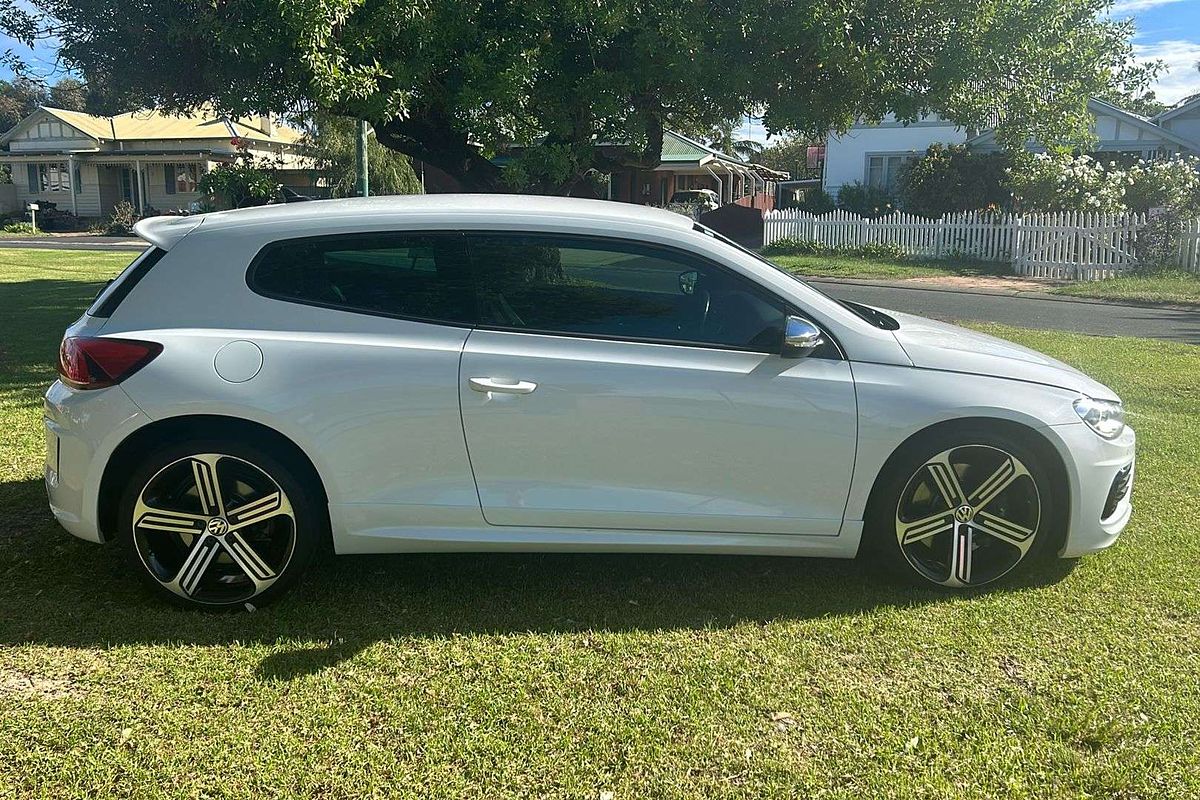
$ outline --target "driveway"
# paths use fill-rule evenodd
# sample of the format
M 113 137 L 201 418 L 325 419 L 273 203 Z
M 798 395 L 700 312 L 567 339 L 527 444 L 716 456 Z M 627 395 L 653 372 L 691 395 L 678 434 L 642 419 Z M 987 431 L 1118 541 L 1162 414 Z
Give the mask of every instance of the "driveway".
M 1024 295 L 1011 296 L 880 284 L 853 283 L 813 278 L 807 282 L 834 297 L 950 322 L 967 321 L 992 322 L 1027 328 L 1070 331 L 1101 336 L 1129 336 L 1160 339 L 1200 345 L 1200 311 L 1135 306 Z

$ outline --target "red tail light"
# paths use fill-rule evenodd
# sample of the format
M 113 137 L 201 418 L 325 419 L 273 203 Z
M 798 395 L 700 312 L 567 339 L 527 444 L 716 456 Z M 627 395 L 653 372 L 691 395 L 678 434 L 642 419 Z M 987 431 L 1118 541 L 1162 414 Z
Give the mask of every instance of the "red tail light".
M 163 349 L 159 343 L 113 338 L 66 337 L 61 344 L 58 370 L 64 383 L 77 389 L 97 389 L 115 385 L 131 375 L 155 358 Z

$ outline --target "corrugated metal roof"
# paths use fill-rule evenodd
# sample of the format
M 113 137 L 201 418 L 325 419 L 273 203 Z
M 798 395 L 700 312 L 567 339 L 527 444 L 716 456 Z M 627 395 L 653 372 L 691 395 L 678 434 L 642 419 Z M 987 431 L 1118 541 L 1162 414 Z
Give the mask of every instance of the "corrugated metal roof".
M 710 156 L 714 155 L 714 151 L 670 131 L 665 131 L 663 139 L 661 161 L 665 163 L 674 162 L 698 162 Z
M 261 142 L 284 144 L 295 144 L 303 138 L 303 133 L 276 123 L 271 134 L 267 134 L 260 126 L 259 121 L 242 118 L 234 121 L 222 116 L 203 111 L 187 115 L 173 115 L 151 110 L 136 111 L 109 117 L 99 116 L 42 106 L 43 110 L 88 135 L 101 140 L 172 140 L 241 138 Z

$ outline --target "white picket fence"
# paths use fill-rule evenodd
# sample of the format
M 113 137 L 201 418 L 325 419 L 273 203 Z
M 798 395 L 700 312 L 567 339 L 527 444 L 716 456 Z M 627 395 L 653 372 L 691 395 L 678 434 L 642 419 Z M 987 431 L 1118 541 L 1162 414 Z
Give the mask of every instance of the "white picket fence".
M 764 215 L 764 246 L 785 237 L 809 241 L 832 247 L 859 247 L 870 244 L 884 244 L 899 247 L 906 255 L 935 259 L 957 257 L 1010 263 L 1015 274 L 1039 277 L 1093 280 L 1110 277 L 1136 266 L 1134 245 L 1147 220 L 1146 215 L 1069 212 L 1020 215 L 965 211 L 933 219 L 898 212 L 872 220 L 841 210 L 817 216 L 796 209 L 769 212 Z M 1178 265 L 1185 270 L 1200 272 L 1200 219 L 1188 224 L 1178 247 Z

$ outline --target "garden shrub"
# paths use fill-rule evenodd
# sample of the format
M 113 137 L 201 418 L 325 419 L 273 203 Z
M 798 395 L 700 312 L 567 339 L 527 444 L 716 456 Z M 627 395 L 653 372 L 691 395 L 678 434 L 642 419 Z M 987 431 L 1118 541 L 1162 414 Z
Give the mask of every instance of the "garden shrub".
M 856 182 L 850 185 L 843 186 L 838 193 L 837 204 L 839 208 L 870 218 L 884 216 L 896 210 L 895 199 L 884 189 Z
M 828 252 L 828 248 L 815 240 L 803 240 L 790 237 L 783 237 L 763 247 L 760 252 L 766 255 L 809 255 L 820 254 Z
M 40 233 L 31 222 L 23 221 L 6 223 L 2 229 L 4 233 L 30 235 Z
M 814 240 L 805 240 L 786 237 L 777 240 L 761 248 L 760 252 L 767 256 L 830 255 L 892 261 L 905 260 L 909 257 L 899 246 L 885 243 L 870 243 L 860 246 L 829 246 Z
M 901 173 L 898 189 L 899 204 L 903 211 L 937 219 L 945 214 L 962 211 L 1009 207 L 1011 195 L 1006 185 L 1006 168 L 1010 162 L 1009 156 L 1001 153 L 973 153 L 964 145 L 948 146 L 938 143 L 930 146 L 924 155 L 909 163 Z
M 835 209 L 836 203 L 833 197 L 821 188 L 818 187 L 805 192 L 802 200 L 793 207 L 815 215 L 825 214 Z
M 133 234 L 133 227 L 138 218 L 135 207 L 128 201 L 119 201 L 115 206 L 112 214 L 104 225 L 104 234 L 114 236 L 129 236 Z
M 869 243 L 858 247 L 850 248 L 847 254 L 865 258 L 884 260 L 903 260 L 909 256 L 899 245 L 888 243 Z

